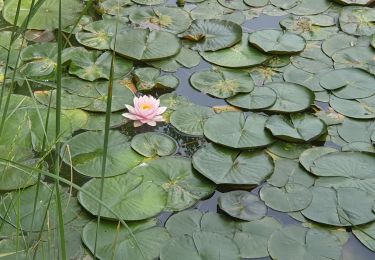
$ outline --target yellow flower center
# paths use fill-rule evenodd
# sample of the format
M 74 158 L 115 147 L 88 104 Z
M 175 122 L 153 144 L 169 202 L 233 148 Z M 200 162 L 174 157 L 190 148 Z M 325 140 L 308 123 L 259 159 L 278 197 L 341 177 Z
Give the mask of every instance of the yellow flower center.
M 149 110 L 153 108 L 154 107 L 150 104 L 142 104 L 141 107 L 142 110 Z

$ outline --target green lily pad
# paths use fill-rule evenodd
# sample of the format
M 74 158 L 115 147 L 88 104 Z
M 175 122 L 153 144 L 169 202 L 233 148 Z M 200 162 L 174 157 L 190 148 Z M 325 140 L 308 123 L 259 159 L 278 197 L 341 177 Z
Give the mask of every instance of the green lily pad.
M 241 40 L 242 28 L 237 24 L 229 21 L 214 19 L 197 19 L 192 22 L 190 28 L 183 33 L 178 36 L 184 40 L 184 44 L 188 46 L 193 50 L 204 51 L 215 51 L 233 46 L 234 45 Z
M 370 143 L 371 141 L 371 137 L 375 131 L 375 122 L 372 120 L 358 120 L 349 118 L 345 118 L 345 119 L 342 124 L 337 127 L 338 134 L 347 142 L 351 143 L 352 142 L 365 142 Z
M 312 147 L 311 144 L 307 143 L 297 143 L 285 142 L 280 140 L 280 141 L 275 142 L 274 144 L 267 148 L 268 151 L 278 156 L 283 158 L 294 159 L 298 159 L 300 155 L 303 151 Z
M 215 114 L 213 109 L 207 107 L 199 106 L 190 106 L 188 107 L 183 107 L 179 109 L 172 113 L 170 120 L 171 124 L 178 130 L 185 134 L 196 136 L 203 136 L 203 126 L 207 119 L 211 117 Z
M 134 2 L 138 4 L 145 5 L 157 5 L 162 4 L 166 1 L 164 0 L 131 0 Z
M 99 79 L 105 79 L 109 80 L 110 76 L 111 67 L 112 59 L 112 55 L 109 51 L 102 54 L 95 51 L 94 52 L 84 51 L 78 54 L 72 58 L 72 61 L 69 67 L 69 73 L 77 76 L 81 78 L 86 80 L 93 81 Z M 133 67 L 133 62 L 117 57 L 114 62 L 114 78 L 119 78 L 123 77 L 131 71 Z
M 375 33 L 375 9 L 368 7 L 352 6 L 344 7 L 341 12 L 339 18 L 340 26 L 343 31 L 348 34 L 359 36 L 370 36 Z
M 266 6 L 269 2 L 269 0 L 244 0 L 244 1 L 248 6 L 255 7 L 262 7 Z
M 362 190 L 355 188 L 338 188 L 338 189 L 322 187 L 313 187 L 311 190 L 313 194 L 313 199 L 310 205 L 301 212 L 307 218 L 320 223 L 336 226 L 354 226 L 368 223 L 375 220 L 375 215 L 372 210 L 374 201 L 372 195 Z
M 249 6 L 245 4 L 243 0 L 230 0 L 232 1 L 224 0 L 218 0 L 218 1 L 221 5 L 230 9 L 237 10 L 246 10 L 250 8 Z
M 271 131 L 272 135 L 278 138 L 286 141 L 295 142 L 309 142 L 315 140 L 327 131 L 327 126 L 323 121 L 316 117 L 312 115 L 305 113 L 297 113 L 299 114 L 283 115 L 274 115 L 270 116 L 266 123 L 265 127 Z
M 374 241 L 375 233 L 375 227 L 374 222 L 365 225 L 357 227 L 354 227 L 352 231 L 355 237 L 365 246 L 372 251 L 375 251 L 375 239 Z
M 213 116 L 207 120 L 204 126 L 204 133 L 205 137 L 214 142 L 228 147 L 246 149 L 267 146 L 275 141 L 271 134 L 266 131 L 265 125 L 267 117 L 260 114 L 256 114 L 254 113 L 247 116 L 240 112 L 225 112 Z
M 301 85 L 306 87 L 315 92 L 324 90 L 320 84 L 320 74 L 311 73 L 301 69 L 299 69 L 293 66 L 290 66 L 284 71 L 283 76 L 286 82 L 289 82 Z
M 275 168 L 273 173 L 267 181 L 267 183 L 271 184 L 272 186 L 280 188 L 284 187 L 288 184 L 297 184 L 302 185 L 306 187 L 312 187 L 315 181 L 315 177 L 305 170 L 297 161 L 288 159 L 281 158 L 277 158 L 274 162 L 275 164 Z
M 238 247 L 236 245 L 231 239 L 216 233 L 208 232 L 194 232 L 192 236 L 181 236 L 181 237 L 172 239 L 161 251 L 160 260 L 175 260 L 177 254 L 181 260 L 189 260 L 212 259 L 241 260 L 241 259 Z
M 241 152 L 219 146 L 212 144 L 208 144 L 207 146 L 200 149 L 193 155 L 192 163 L 195 169 L 207 178 L 218 184 L 252 185 L 260 185 L 265 179 L 265 178 L 271 174 L 274 168 L 272 159 L 264 152 Z
M 178 148 L 176 140 L 166 134 L 149 132 L 150 133 L 145 133 L 139 134 L 134 137 L 131 142 L 131 147 L 136 151 L 142 155 L 146 157 L 165 156 L 174 154 Z
M 323 156 L 330 153 L 337 152 L 337 150 L 333 148 L 329 147 L 314 147 L 304 151 L 300 156 L 299 159 L 299 161 L 301 164 L 306 170 L 310 172 L 311 171 L 311 167 L 314 166 L 314 161 L 322 156 Z
M 131 59 L 145 61 L 149 61 L 161 59 L 170 57 L 175 55 L 180 51 L 181 45 L 178 38 L 173 34 L 168 32 L 158 31 L 151 31 L 147 29 L 135 29 L 128 28 L 121 30 L 117 33 L 115 38 L 112 39 L 111 46 L 112 50 L 115 47 L 115 51 L 121 55 Z M 115 42 L 116 46 L 114 46 Z
M 76 33 L 75 37 L 79 43 L 87 47 L 96 49 L 101 50 L 106 50 L 110 49 L 110 44 L 115 33 L 116 26 L 115 21 L 109 20 L 101 20 L 90 23 L 83 27 L 83 31 Z
M 67 142 L 62 148 L 61 155 L 65 163 L 72 165 L 75 170 L 84 175 L 92 177 L 100 177 L 103 157 L 103 148 L 104 136 L 103 132 L 85 132 L 75 136 Z M 129 138 L 126 136 L 116 131 L 110 131 L 108 145 L 107 157 L 106 162 L 105 177 L 109 177 L 124 174 L 142 162 L 144 157 L 133 151 L 130 145 Z
M 270 30 L 263 30 L 257 31 L 251 34 L 250 33 L 249 42 L 262 51 L 273 54 L 291 54 L 301 52 L 306 47 L 306 42 L 304 38 L 296 34 L 281 31 L 277 30 L 273 30 L 269 29 Z
M 197 210 L 186 210 L 172 215 L 167 221 L 165 225 L 165 226 L 172 237 L 177 237 L 181 236 L 186 235 L 192 236 L 193 232 L 197 231 L 201 231 L 200 230 L 201 221 L 203 214 L 201 211 Z
M 295 226 L 290 225 L 276 231 L 271 236 L 268 245 L 268 249 L 270 254 L 273 259 L 287 260 L 296 259 L 304 260 L 313 259 L 323 259 L 340 260 L 342 252 L 341 254 L 342 247 L 336 237 L 327 232 L 317 229 L 309 229 L 294 225 Z
M 331 95 L 329 103 L 332 108 L 338 112 L 344 115 L 352 118 L 365 119 L 370 119 L 375 118 L 375 96 L 367 98 L 362 99 L 350 100 L 342 99 Z
M 353 143 L 349 143 L 343 146 L 341 150 L 344 152 L 353 151 L 364 152 L 368 152 L 375 153 L 375 148 L 373 144 L 372 143 L 362 142 L 351 142 Z
M 17 26 L 21 26 L 27 19 L 27 29 L 35 29 L 40 30 L 49 29 L 51 30 L 59 28 L 59 0 L 48 0 L 44 1 L 33 16 L 28 20 L 29 12 L 32 4 L 34 4 L 34 9 L 36 4 L 33 0 L 23 0 L 19 2 L 18 0 L 10 0 L 6 1 L 3 9 L 3 15 L 5 20 L 11 24 L 15 24 L 15 17 L 17 13 L 17 8 L 19 4 L 19 11 L 17 23 Z M 83 5 L 80 1 L 76 0 L 66 0 L 63 5 L 61 9 L 61 27 L 64 28 L 75 23 L 83 9 Z
M 225 67 L 232 68 L 241 68 L 254 66 L 262 63 L 269 59 L 269 55 L 265 54 L 253 47 L 248 44 L 248 34 L 244 33 L 242 36 L 242 40 L 238 43 L 230 48 L 218 51 L 212 52 L 200 52 L 201 56 L 207 61 L 214 64 Z
M 291 57 L 291 63 L 296 67 L 305 71 L 312 73 L 322 73 L 332 69 L 333 65 L 332 59 L 330 58 L 322 51 L 320 43 L 313 42 L 307 44 L 305 49 L 303 52 L 296 56 Z
M 375 75 L 375 59 L 374 61 L 375 53 L 375 49 L 370 47 L 364 47 L 358 46 L 360 47 L 351 47 L 340 50 L 334 53 L 333 57 L 335 69 L 348 68 L 357 68 L 365 70 L 374 75 Z
M 162 157 L 141 165 L 135 168 L 127 174 L 136 177 L 142 177 L 144 183 L 152 183 L 163 189 L 164 192 L 167 197 L 166 211 L 180 211 L 192 206 L 201 199 L 213 193 L 215 189 L 215 185 L 211 182 L 198 175 L 194 170 L 189 159 L 182 157 L 177 157 L 170 156 L 166 157 Z
M 228 98 L 233 96 L 239 93 L 247 93 L 251 92 L 254 88 L 254 83 L 248 73 L 240 71 L 222 70 L 216 69 L 218 70 L 210 70 L 195 72 L 190 78 L 190 82 L 194 88 L 205 93 L 207 93 L 215 97 L 222 98 Z
M 251 221 L 258 220 L 264 217 L 267 212 L 267 208 L 264 204 L 257 196 L 245 191 L 241 191 L 237 190 L 239 191 L 234 191 L 222 194 L 219 198 L 218 203 L 219 207 L 224 211 L 231 216 L 242 220 Z
M 37 190 L 37 184 L 28 188 L 11 192 L 1 198 L 0 203 L 0 217 L 9 223 L 20 228 L 22 231 L 32 231 L 39 232 L 43 230 L 50 230 L 56 228 L 58 224 L 58 219 L 52 217 L 46 220 L 47 211 L 50 216 L 55 216 L 57 212 L 56 190 L 54 185 L 49 185 L 44 183 L 40 183 L 38 193 Z M 61 206 L 64 210 L 63 214 L 64 220 L 67 223 L 76 218 L 79 208 L 75 200 L 70 199 L 70 195 L 67 191 L 60 188 Z
M 161 73 L 159 69 L 144 67 L 146 68 L 139 68 L 137 69 L 133 72 L 134 76 L 134 80 L 136 84 L 137 89 L 140 91 L 148 91 L 154 88 L 167 89 L 174 89 L 178 87 L 179 83 L 179 79 L 172 75 L 161 75 Z
M 331 57 L 335 54 L 334 53 L 340 50 L 351 47 L 357 44 L 358 40 L 355 36 L 348 35 L 343 33 L 339 33 L 330 37 L 323 41 L 322 45 L 322 49 L 324 53 Z
M 165 228 L 157 227 L 155 221 L 150 221 L 130 223 L 128 225 L 133 235 L 123 226 L 119 227 L 117 223 L 101 221 L 99 225 L 95 222 L 91 222 L 86 225 L 83 230 L 82 237 L 83 242 L 89 249 L 92 253 L 96 252 L 96 256 L 100 259 L 112 259 L 117 260 L 124 259 L 154 259 L 159 257 L 161 248 L 168 242 L 170 236 L 169 235 Z
M 99 113 L 84 112 L 86 113 L 87 119 L 86 123 L 82 126 L 82 129 L 86 130 L 95 131 L 100 130 L 104 130 L 105 126 L 105 114 Z M 115 128 L 122 125 L 126 124 L 128 122 L 121 114 L 123 113 L 119 112 L 121 113 L 111 113 L 111 117 L 110 128 Z
M 82 108 L 86 107 L 92 103 L 93 99 L 91 98 L 83 97 L 71 94 L 68 92 L 64 90 L 62 90 L 61 95 L 61 107 L 64 109 L 71 109 Z M 35 91 L 34 94 L 35 99 L 39 102 L 46 106 L 50 106 L 51 107 L 56 108 L 56 90 L 51 90 L 53 91 Z
M 331 1 L 327 0 L 317 0 L 313 2 L 309 0 L 298 0 L 296 5 L 288 10 L 288 12 L 297 15 L 312 15 L 321 13 L 327 10 L 331 5 Z
M 271 83 L 264 85 L 270 88 L 277 93 L 277 98 L 274 104 L 270 107 L 266 108 L 267 111 L 279 112 L 286 113 L 299 112 L 307 109 L 313 104 L 314 100 L 314 93 L 306 87 L 292 83 Z
M 352 68 L 350 69 L 340 69 L 331 71 L 327 73 L 320 78 L 320 85 L 324 88 L 328 90 L 332 90 L 334 95 L 340 98 L 345 99 L 350 99 L 365 98 L 371 96 L 375 94 L 375 77 L 372 75 L 364 71 L 359 69 Z
M 276 92 L 271 89 L 272 88 L 264 87 L 255 87 L 254 90 L 249 93 L 243 94 L 238 94 L 225 100 L 231 105 L 246 109 L 253 110 L 264 109 L 272 106 L 276 101 L 277 97 Z
M 246 18 L 244 14 L 240 11 L 235 11 L 227 8 L 218 3 L 218 1 L 204 1 L 198 5 L 194 9 L 190 11 L 190 15 L 193 20 L 200 19 L 217 19 L 230 21 L 236 23 L 240 25 L 244 22 Z
M 149 28 L 155 30 L 160 30 L 172 32 L 179 33 L 183 32 L 188 29 L 191 23 L 190 17 L 187 12 L 182 9 L 170 7 L 162 7 L 150 7 L 138 8 L 133 11 L 129 16 L 131 22 L 140 26 L 144 28 Z
M 334 0 L 335 2 L 345 5 L 369 5 L 375 1 L 371 0 Z
M 109 209 L 102 207 L 100 212 L 100 216 L 109 219 L 118 219 L 111 211 L 115 212 L 121 219 L 128 220 L 140 220 L 152 217 L 164 210 L 167 200 L 167 195 L 161 187 L 153 183 L 144 181 L 141 177 L 139 177 L 127 174 L 103 179 L 92 179 L 84 184 L 82 187 L 84 194 L 81 190 L 78 194 L 79 203 L 89 212 L 93 215 L 98 215 L 99 209 L 99 203 L 94 200 L 85 193 L 89 193 L 99 199 L 99 196 L 102 182 L 104 186 L 102 200 Z

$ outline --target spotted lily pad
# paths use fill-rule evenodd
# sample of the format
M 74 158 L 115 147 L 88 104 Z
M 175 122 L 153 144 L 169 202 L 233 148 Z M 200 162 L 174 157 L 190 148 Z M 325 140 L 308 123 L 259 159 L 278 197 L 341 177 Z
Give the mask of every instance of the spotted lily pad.
M 274 142 L 274 139 L 270 133 L 266 131 L 265 126 L 267 119 L 267 117 L 260 114 L 253 113 L 248 116 L 240 112 L 226 112 L 215 115 L 208 119 L 204 125 L 204 135 L 210 140 L 216 143 L 230 147 L 246 149 L 266 146 Z
M 207 146 L 202 148 L 195 153 L 192 160 L 194 168 L 206 177 L 217 184 L 253 185 L 259 185 L 268 176 L 273 172 L 273 163 L 271 158 L 263 152 L 243 152 L 237 151 L 212 144 L 208 144 Z
M 251 34 L 250 33 L 249 42 L 255 46 L 259 49 L 267 53 L 276 54 L 291 54 L 301 52 L 305 48 L 306 44 L 304 38 L 298 35 L 292 33 L 284 32 L 278 30 L 274 30 L 268 29 L 270 30 L 263 30 L 257 31 Z
M 234 191 L 222 194 L 219 199 L 218 204 L 219 202 L 219 207 L 229 215 L 242 220 L 251 221 L 260 219 L 265 216 L 267 212 L 267 208 L 261 200 L 255 195 L 245 191 L 241 191 L 237 190 L 239 191 Z
M 247 73 L 241 71 L 221 70 L 217 69 L 217 70 L 202 71 L 196 72 L 191 76 L 190 81 L 193 87 L 203 92 L 219 98 L 228 98 L 233 96 L 239 93 L 246 93 L 251 92 L 254 88 L 254 83 L 250 77 Z
M 176 152 L 177 148 L 177 144 L 175 140 L 171 137 L 165 134 L 149 132 L 150 133 L 145 133 L 139 134 L 134 137 L 131 142 L 131 147 L 136 151 L 142 155 L 147 157 L 164 156 L 170 155 Z
M 189 29 L 183 33 L 178 36 L 183 39 L 185 44 L 194 50 L 203 51 L 215 51 L 226 48 L 232 46 L 241 40 L 242 28 L 237 24 L 229 21 L 214 19 L 199 19 L 193 21 Z

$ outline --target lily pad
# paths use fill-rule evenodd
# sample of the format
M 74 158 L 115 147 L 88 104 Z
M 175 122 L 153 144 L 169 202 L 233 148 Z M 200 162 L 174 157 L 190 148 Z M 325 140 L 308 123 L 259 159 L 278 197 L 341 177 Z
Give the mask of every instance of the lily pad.
M 242 220 L 251 221 L 258 220 L 264 217 L 267 212 L 267 208 L 264 204 L 257 196 L 245 191 L 241 191 L 237 190 L 239 191 L 234 191 L 222 194 L 219 198 L 218 202 L 221 209 L 231 216 Z
M 338 134 L 347 142 L 365 142 L 370 143 L 371 141 L 371 137 L 375 131 L 375 122 L 372 120 L 358 120 L 349 118 L 345 118 L 345 119 L 342 124 L 337 127 Z
M 201 51 L 215 51 L 233 46 L 234 45 L 241 40 L 242 28 L 237 24 L 229 21 L 214 19 L 198 19 L 193 21 L 189 29 L 183 33 L 178 36 L 184 40 L 184 44 L 190 47 L 191 49 Z
M 201 56 L 207 61 L 214 64 L 225 67 L 232 68 L 241 68 L 254 66 L 262 63 L 269 59 L 269 55 L 265 54 L 253 47 L 248 44 L 248 34 L 244 33 L 242 36 L 242 40 L 238 43 L 232 47 L 223 50 L 212 52 L 200 52 Z
M 257 31 L 251 34 L 250 33 L 249 42 L 262 51 L 273 54 L 291 54 L 301 52 L 306 47 L 306 42 L 304 38 L 296 34 L 281 31 L 277 30 L 273 30 L 269 29 L 270 30 L 263 30 Z
M 92 177 L 101 177 L 101 169 L 103 161 L 103 148 L 104 136 L 103 132 L 85 132 L 75 136 L 66 143 L 62 148 L 61 155 L 65 163 L 72 165 L 75 170 L 84 175 Z M 110 131 L 109 135 L 107 157 L 106 162 L 105 177 L 109 177 L 123 174 L 136 166 L 142 162 L 144 157 L 133 151 L 130 145 L 129 138 L 126 136 L 116 131 Z
M 362 190 L 355 188 L 338 188 L 338 189 L 322 187 L 311 188 L 313 195 L 313 199 L 310 205 L 301 212 L 307 218 L 320 223 L 336 226 L 354 226 L 368 223 L 375 220 L 375 215 L 372 210 L 374 201 L 372 195 Z
M 309 142 L 315 140 L 327 131 L 327 126 L 323 121 L 316 117 L 312 115 L 304 113 L 300 113 L 296 114 L 291 114 L 290 116 L 282 115 L 272 115 L 267 121 L 265 127 L 271 131 L 272 135 L 278 138 L 286 141 L 295 142 Z
M 332 90 L 334 95 L 340 98 L 345 99 L 350 99 L 365 98 L 371 96 L 375 94 L 375 77 L 372 75 L 364 71 L 359 69 L 352 68 L 350 69 L 340 69 L 331 71 L 327 73 L 320 78 L 320 83 L 322 87 L 328 90 Z
M 165 228 L 157 227 L 155 222 L 151 220 L 152 221 L 137 222 L 128 224 L 130 231 L 123 226 L 119 227 L 117 223 L 113 223 L 101 220 L 99 225 L 95 222 L 91 222 L 86 225 L 83 230 L 82 237 L 83 242 L 92 253 L 96 252 L 96 256 L 100 259 L 111 259 L 118 260 L 126 258 L 127 259 L 154 259 L 159 257 L 161 248 L 166 244 L 170 237 Z M 129 234 L 131 230 L 132 235 Z
M 192 206 L 201 199 L 213 193 L 215 189 L 215 185 L 211 182 L 203 178 L 197 174 L 192 167 L 191 162 L 189 159 L 182 157 L 177 157 L 169 156 L 167 157 L 162 157 L 139 166 L 130 171 L 127 175 L 143 178 L 143 183 L 149 183 L 154 184 L 163 189 L 164 194 L 167 198 L 167 201 L 165 210 L 170 211 L 179 211 Z
M 271 89 L 272 88 L 264 87 L 255 87 L 254 90 L 249 93 L 243 94 L 238 94 L 230 98 L 226 99 L 227 102 L 232 105 L 242 108 L 252 110 L 264 109 L 272 106 L 276 101 L 277 97 L 276 92 Z
M 178 87 L 179 83 L 179 79 L 172 75 L 161 75 L 161 73 L 159 69 L 144 67 L 146 68 L 139 68 L 137 69 L 133 72 L 134 76 L 133 80 L 134 79 L 136 86 L 139 91 L 149 91 L 153 89 L 153 88 L 166 89 L 174 89 Z
M 194 168 L 207 178 L 218 184 L 253 185 L 258 185 L 263 182 L 265 178 L 271 174 L 274 168 L 272 160 L 265 152 L 241 152 L 219 146 L 212 144 L 208 144 L 207 146 L 200 149 L 193 156 L 192 161 Z
M 110 49 L 110 45 L 115 32 L 116 25 L 114 20 L 100 20 L 90 23 L 83 27 L 83 31 L 76 33 L 75 37 L 79 43 L 90 48 L 101 50 L 106 50 Z
M 358 39 L 354 36 L 349 35 L 342 33 L 331 36 L 322 42 L 322 49 L 328 56 L 332 57 L 335 52 L 346 48 L 352 47 L 357 44 Z
M 359 227 L 357 227 L 353 228 L 352 233 L 353 231 L 354 236 L 365 246 L 372 251 L 375 251 L 375 239 L 374 241 L 375 233 L 375 226 L 373 222 Z
M 86 193 L 90 194 L 100 200 L 99 196 L 102 183 L 103 182 L 104 187 L 102 199 L 101 199 L 111 210 L 110 212 L 107 208 L 101 207 L 100 216 L 109 219 L 118 219 L 117 215 L 122 219 L 127 220 L 140 220 L 152 217 L 164 210 L 168 198 L 162 188 L 151 182 L 143 182 L 141 177 L 132 176 L 127 174 L 103 179 L 92 179 L 84 184 L 82 188 L 84 192 L 80 191 L 78 194 L 78 199 L 81 205 L 90 213 L 97 216 L 99 211 L 99 203 L 94 200 L 89 196 Z M 111 211 L 117 214 L 116 217 Z
M 346 68 L 357 68 L 362 69 L 369 72 L 375 76 L 375 59 L 374 61 L 375 53 L 375 49 L 370 47 L 364 47 L 358 46 L 360 47 L 351 47 L 340 50 L 334 53 L 333 57 L 335 69 Z
M 245 4 L 243 0 L 230 0 L 232 1 L 224 0 L 218 0 L 218 1 L 221 5 L 230 9 L 237 10 L 246 10 L 250 8 L 249 6 Z
M 314 259 L 324 259 L 339 260 L 341 257 L 341 253 L 342 247 L 336 237 L 327 232 L 316 229 L 309 229 L 294 225 L 295 226 L 290 225 L 276 231 L 271 236 L 268 245 L 268 249 L 272 258 L 275 259 L 286 260 L 297 259 L 301 260 Z
M 129 16 L 131 22 L 138 25 L 143 28 L 147 28 L 155 30 L 160 30 L 167 31 L 175 33 L 179 33 L 183 32 L 189 28 L 191 21 L 189 16 L 187 12 L 182 9 L 177 8 L 160 6 L 161 7 L 150 7 L 138 8 L 133 11 Z
M 306 87 L 315 92 L 324 90 L 320 84 L 320 74 L 317 74 L 305 71 L 306 70 L 299 69 L 293 66 L 290 66 L 284 71 L 283 76 L 286 82 L 289 82 L 301 85 Z
M 131 142 L 131 147 L 136 151 L 142 155 L 146 157 L 165 156 L 174 154 L 178 148 L 177 143 L 173 138 L 165 134 L 149 132 L 150 133 L 145 133 L 139 134 L 134 137 Z
M 203 136 L 203 126 L 207 119 L 211 117 L 215 114 L 211 108 L 200 106 L 190 106 L 188 107 L 183 107 L 179 109 L 172 113 L 170 120 L 172 125 L 176 128 L 183 133 L 190 135 L 199 136 Z
M 165 225 L 165 226 L 172 237 L 177 237 L 181 236 L 186 235 L 192 236 L 193 232 L 202 230 L 201 229 L 201 221 L 203 214 L 201 211 L 197 210 L 185 210 L 187 211 L 182 211 L 172 215 L 167 221 Z
M 349 117 L 353 118 L 364 119 L 368 119 L 375 118 L 375 96 L 363 99 L 351 100 L 342 99 L 331 95 L 330 100 L 330 104 L 333 109 L 342 114 Z
M 307 88 L 297 84 L 291 83 L 271 83 L 264 85 L 270 88 L 277 93 L 277 98 L 274 104 L 270 107 L 265 109 L 269 111 L 286 113 L 299 112 L 307 109 L 313 104 L 314 100 L 314 93 Z
M 314 166 L 314 161 L 320 157 L 330 153 L 337 152 L 337 150 L 333 148 L 329 147 L 314 147 L 304 151 L 300 156 L 299 159 L 299 161 L 301 164 L 306 170 L 310 172 L 311 171 L 311 167 Z
M 317 0 L 313 2 L 309 0 L 297 0 L 297 5 L 289 9 L 288 8 L 288 12 L 296 15 L 309 15 L 318 14 L 323 12 L 327 10 L 331 5 L 331 1 L 327 0 Z
M 312 145 L 308 143 L 297 143 L 285 142 L 280 140 L 280 141 L 275 142 L 274 144 L 267 148 L 268 151 L 278 156 L 283 158 L 294 159 L 298 159 L 300 155 L 303 151 L 312 147 Z
M 21 26 L 27 20 L 27 28 L 40 30 L 49 29 L 51 30 L 59 28 L 59 0 L 47 0 L 43 2 L 32 17 L 28 20 L 29 12 L 32 4 L 34 4 L 34 9 L 36 5 L 33 0 L 23 0 L 19 2 L 18 0 L 10 0 L 6 1 L 3 10 L 3 15 L 5 20 L 11 24 L 15 24 L 15 17 L 18 16 L 17 22 L 17 26 Z M 83 9 L 83 6 L 81 2 L 77 0 L 66 0 L 63 5 L 61 9 L 61 27 L 64 28 L 75 23 Z M 17 14 L 17 8 L 19 4 L 19 14 Z
M 370 36 L 375 33 L 375 9 L 368 7 L 352 6 L 348 6 L 343 8 L 340 14 L 339 20 L 341 29 L 348 34 L 359 36 Z
M 208 119 L 204 125 L 204 135 L 210 140 L 214 142 L 228 147 L 245 149 L 261 147 L 267 146 L 275 141 L 271 134 L 266 131 L 265 125 L 267 117 L 260 114 L 253 113 L 248 116 L 240 112 L 225 112 L 215 115 Z
M 145 61 L 149 61 L 161 59 L 166 58 L 173 56 L 178 53 L 181 47 L 180 43 L 177 37 L 173 34 L 168 32 L 158 31 L 151 31 L 148 29 L 135 29 L 127 28 L 118 32 L 115 38 L 112 39 L 111 46 L 113 50 L 115 46 L 115 51 L 121 55 L 131 59 Z
M 203 92 L 219 98 L 228 98 L 233 96 L 239 93 L 247 93 L 251 92 L 254 88 L 254 83 L 248 74 L 248 73 L 240 71 L 222 70 L 216 69 L 218 70 L 210 70 L 195 72 L 190 78 L 190 82 L 193 87 Z

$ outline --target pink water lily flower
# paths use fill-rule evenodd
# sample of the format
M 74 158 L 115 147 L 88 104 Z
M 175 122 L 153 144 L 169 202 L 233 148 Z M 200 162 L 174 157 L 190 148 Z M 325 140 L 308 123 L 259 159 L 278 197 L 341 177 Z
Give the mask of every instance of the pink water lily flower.
M 144 124 L 147 124 L 151 126 L 156 126 L 156 122 L 164 121 L 162 114 L 166 111 L 167 107 L 160 107 L 160 100 L 157 99 L 149 95 L 149 96 L 144 95 L 140 97 L 134 97 L 133 102 L 135 107 L 125 104 L 125 105 L 129 112 L 130 113 L 123 113 L 122 116 L 134 121 L 134 127 L 138 127 Z

